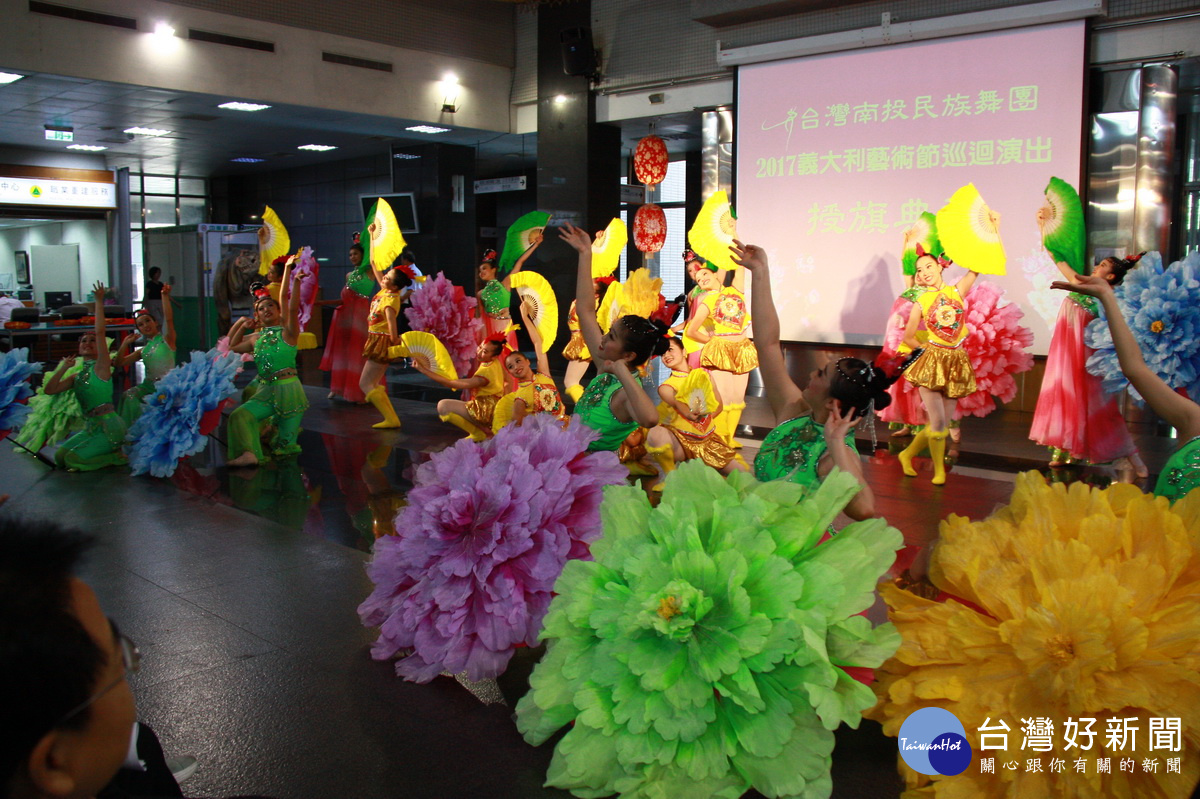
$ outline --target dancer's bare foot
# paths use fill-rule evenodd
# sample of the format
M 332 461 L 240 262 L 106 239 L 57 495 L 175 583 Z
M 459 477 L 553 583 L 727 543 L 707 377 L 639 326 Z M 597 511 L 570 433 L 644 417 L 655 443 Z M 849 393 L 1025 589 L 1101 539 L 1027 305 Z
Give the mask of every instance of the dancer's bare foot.
M 260 463 L 258 459 L 251 451 L 247 451 L 236 458 L 227 462 L 227 467 L 236 468 L 241 467 L 256 466 Z
M 1138 452 L 1135 452 L 1129 456 L 1129 460 L 1133 468 L 1138 479 L 1146 479 L 1149 475 L 1148 468 Z
M 907 425 L 903 425 L 891 433 L 889 437 L 907 437 L 912 435 L 912 431 Z

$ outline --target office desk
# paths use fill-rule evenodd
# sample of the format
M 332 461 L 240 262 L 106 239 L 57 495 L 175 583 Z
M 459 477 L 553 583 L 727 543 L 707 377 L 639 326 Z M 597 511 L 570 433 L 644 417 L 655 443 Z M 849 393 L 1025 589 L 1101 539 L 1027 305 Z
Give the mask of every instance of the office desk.
M 11 347 L 30 346 L 30 358 L 48 362 L 76 352 L 78 347 L 72 346 L 70 352 L 55 352 L 53 336 L 57 334 L 66 335 L 77 335 L 94 331 L 94 324 L 63 326 L 49 324 L 37 324 L 25 329 L 9 329 L 0 327 L 0 338 L 7 339 Z M 136 329 L 135 324 L 106 324 L 106 334 L 111 335 L 118 341 L 122 337 L 115 334 Z M 39 353 L 36 339 L 44 339 L 45 347 Z M 21 341 L 22 338 L 33 338 L 32 346 Z

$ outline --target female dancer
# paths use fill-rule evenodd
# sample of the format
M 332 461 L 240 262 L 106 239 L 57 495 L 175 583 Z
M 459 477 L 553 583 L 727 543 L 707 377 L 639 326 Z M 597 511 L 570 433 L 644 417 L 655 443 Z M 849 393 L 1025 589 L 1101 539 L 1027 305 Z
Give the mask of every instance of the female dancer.
M 628 435 L 640 426 L 650 428 L 657 424 L 658 416 L 653 402 L 630 371 L 666 350 L 668 327 L 661 322 L 630 315 L 622 316 L 602 336 L 592 304 L 594 294 L 591 273 L 591 239 L 585 230 L 566 224 L 560 232 L 560 237 L 579 252 L 576 298 L 581 332 L 597 367 L 598 375 L 592 380 L 576 405 L 575 412 L 580 422 L 597 431 L 601 437 L 589 446 L 589 451 L 617 451 Z
M 472 377 L 454 380 L 445 377 L 426 368 L 417 360 L 413 361 L 414 368 L 425 376 L 450 389 L 470 392 L 468 401 L 446 399 L 438 401 L 437 410 L 440 419 L 462 429 L 473 440 L 479 442 L 492 436 L 492 423 L 497 402 L 504 395 L 506 378 L 499 358 L 504 348 L 504 339 L 502 334 L 482 341 L 476 350 L 480 365 Z
M 912 464 L 912 458 L 928 446 L 934 467 L 933 485 L 943 485 L 946 479 L 944 459 L 948 424 L 952 416 L 957 399 L 976 392 L 976 384 L 970 360 L 962 344 L 968 334 L 965 296 L 978 275 L 970 271 L 955 284 L 945 284 L 942 271 L 952 263 L 943 257 L 922 254 L 917 259 L 915 283 L 931 289 L 918 298 L 911 311 L 905 333 L 904 344 L 915 351 L 921 346 L 917 338 L 918 327 L 924 321 L 929 338 L 923 353 L 905 372 L 905 379 L 918 387 L 929 423 L 898 456 L 906 476 L 917 476 Z
M 1087 326 L 1098 314 L 1098 304 L 1094 296 L 1072 291 L 1062 303 L 1052 337 L 1042 384 L 1029 437 L 1053 451 L 1050 467 L 1061 466 L 1075 458 L 1095 463 L 1106 463 L 1126 458 L 1139 478 L 1147 477 L 1147 470 L 1139 455 L 1114 396 L 1105 392 L 1101 379 L 1087 371 L 1086 362 L 1092 351 L 1085 343 L 1084 332 Z M 1114 287 L 1121 284 L 1127 272 L 1137 264 L 1140 256 L 1126 258 L 1105 258 L 1092 271 L 1092 275 L 1103 279 Z M 1064 261 L 1055 261 L 1067 284 L 1079 284 L 1082 278 Z M 1049 208 L 1043 207 L 1037 213 L 1039 228 L 1048 220 Z
M 520 426 L 524 416 L 535 413 L 549 413 L 565 424 L 568 420 L 564 405 L 550 372 L 548 354 L 542 351 L 542 337 L 531 321 L 528 307 L 524 302 L 521 306 L 521 316 L 532 341 L 537 359 L 537 370 L 535 374 L 528 358 L 522 352 L 511 352 L 505 356 L 505 367 L 518 381 L 513 410 L 513 421 Z
M 735 242 L 733 259 L 751 272 L 751 304 L 756 323 L 755 346 L 758 352 L 764 385 L 777 425 L 765 439 L 754 463 L 754 474 L 760 480 L 787 479 L 805 486 L 817 484 L 835 467 L 856 476 L 862 488 L 843 511 L 852 519 L 859 520 L 875 516 L 874 496 L 865 479 L 861 462 L 853 444 L 853 430 L 871 407 L 884 408 L 890 400 L 885 390 L 895 379 L 876 367 L 855 358 L 844 358 L 813 371 L 805 390 L 799 389 L 789 376 L 779 341 L 779 321 L 773 301 L 767 255 L 760 247 Z
M 743 292 L 734 286 L 723 287 L 719 277 L 709 263 L 697 269 L 697 278 L 704 291 L 696 303 L 696 313 L 688 322 L 687 335 L 704 343 L 700 358 L 700 365 L 713 371 L 713 379 L 725 403 L 725 411 L 716 420 L 719 433 L 729 446 L 736 448 L 740 446 L 735 439 L 737 425 L 745 406 L 745 395 L 750 372 L 759 365 L 755 346 L 744 333 L 751 322 Z
M 83 369 L 66 378 L 63 373 L 74 364 L 75 358 L 66 358 L 51 376 L 44 389 L 46 394 L 53 395 L 72 389 L 86 417 L 85 428 L 68 439 L 56 450 L 55 459 L 58 465 L 72 471 L 88 471 L 126 463 L 126 458 L 120 449 L 126 434 L 126 425 L 114 408 L 111 375 L 111 359 L 105 334 L 105 286 L 98 281 L 94 287 L 95 309 L 94 332 L 83 334 L 79 341 L 79 355 L 84 361 Z
M 578 314 L 576 308 L 578 301 L 573 299 L 570 308 L 567 321 L 570 338 L 562 353 L 568 362 L 565 377 L 565 392 L 576 403 L 584 391 L 580 381 L 591 362 L 591 355 L 580 331 Z M 608 287 L 614 282 L 614 278 L 607 277 L 594 279 L 595 306 L 598 310 Z
M 1172 503 L 1200 485 L 1200 405 L 1173 390 L 1147 366 L 1114 294 L 1112 281 L 1101 273 L 1099 267 L 1090 276 L 1076 276 L 1071 282 L 1059 281 L 1053 283 L 1051 288 L 1081 293 L 1098 300 L 1104 311 L 1122 372 L 1155 412 L 1165 421 L 1177 430 L 1182 444 L 1172 454 L 1159 475 L 1153 493 L 1168 498 Z
M 667 349 L 662 355 L 662 361 L 671 371 L 671 375 L 657 388 L 661 401 L 659 407 L 660 424 L 649 431 L 645 448 L 658 464 L 664 476 L 675 468 L 676 463 L 699 458 L 723 474 L 728 474 L 735 470 L 750 470 L 745 463 L 717 432 L 715 422 L 722 410 L 719 390 L 714 386 L 718 407 L 712 413 L 698 414 L 678 399 L 678 390 L 690 374 L 684 345 L 680 339 L 671 337 Z M 662 485 L 661 481 L 653 487 L 658 488 Z
M 688 360 L 689 368 L 700 368 L 700 354 L 705 342 L 691 337 L 687 332 L 688 323 L 695 317 L 697 304 L 706 290 L 701 284 L 699 274 L 706 262 L 691 249 L 684 251 L 685 269 L 688 277 L 694 285 L 688 293 L 686 298 L 685 319 L 673 332 L 683 333 L 683 343 Z
M 135 335 L 132 331 L 125 337 L 117 353 L 117 366 L 124 368 L 141 359 L 145 367 L 145 377 L 142 383 L 124 392 L 120 403 L 119 412 L 127 427 L 131 427 L 141 414 L 143 399 L 152 393 L 158 380 L 174 367 L 176 338 L 173 322 L 173 312 L 170 294 L 171 284 L 165 284 L 161 287 L 162 309 L 164 329 L 160 330 L 158 323 L 148 308 L 137 311 L 136 326 L 145 340 L 144 345 L 137 350 L 129 351 L 134 341 Z
M 400 421 L 381 381 L 393 359 L 389 353 L 390 347 L 400 344 L 397 319 L 399 311 L 413 281 L 412 275 L 404 271 L 405 267 L 398 266 L 382 272 L 371 264 L 380 288 L 371 302 L 368 320 L 368 335 L 361 354 L 365 360 L 359 382 L 359 386 L 365 397 L 383 416 L 383 420 L 372 427 L 379 429 L 392 429 L 401 427 Z
M 520 271 L 524 264 L 541 243 L 543 238 L 537 237 L 529 248 L 519 257 L 511 271 L 502 278 L 497 279 L 497 269 L 498 255 L 494 249 L 486 250 L 477 272 L 478 281 L 476 294 L 479 300 L 479 311 L 484 321 L 483 338 L 488 338 L 498 333 L 504 333 L 509 347 L 515 349 L 517 345 L 515 331 L 508 331 L 511 321 L 510 303 L 511 299 L 511 275 Z
M 339 397 L 349 402 L 365 402 L 365 396 L 359 387 L 359 380 L 364 364 L 362 352 L 367 336 L 367 318 L 370 312 L 370 299 L 351 287 L 350 280 L 357 275 L 364 256 L 363 246 L 356 242 L 349 247 L 349 260 L 353 267 L 341 292 L 341 304 L 335 309 L 320 366 L 320 370 L 330 372 L 330 387 L 329 398 Z
M 297 375 L 296 358 L 299 329 L 299 285 L 288 287 L 289 271 L 285 268 L 282 282 L 287 309 L 286 318 L 279 303 L 264 292 L 255 300 L 254 319 L 241 318 L 230 331 L 230 349 L 235 352 L 253 352 L 258 370 L 258 390 L 230 415 L 228 426 L 228 467 L 254 466 L 266 460 L 259 435 L 261 423 L 269 420 L 276 430 L 272 443 L 273 455 L 287 456 L 299 453 L 301 449 L 296 442 L 303 414 L 309 404 Z

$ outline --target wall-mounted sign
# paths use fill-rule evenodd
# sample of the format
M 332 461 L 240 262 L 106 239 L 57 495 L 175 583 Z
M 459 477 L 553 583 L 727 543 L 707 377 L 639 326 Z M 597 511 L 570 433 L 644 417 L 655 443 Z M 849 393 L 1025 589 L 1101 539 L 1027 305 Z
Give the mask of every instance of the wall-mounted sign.
M 116 189 L 115 184 L 42 178 L 12 177 L 0 177 L 0 204 L 95 208 L 109 209 L 116 207 Z
M 619 185 L 619 199 L 622 204 L 642 204 L 646 202 L 645 198 L 646 194 L 645 187 L 641 185 Z
M 74 140 L 72 130 L 46 128 L 44 132 L 46 140 L 53 141 L 71 142 Z
M 476 194 L 524 190 L 527 185 L 527 179 L 525 175 L 512 177 L 478 180 L 474 182 L 474 190 Z

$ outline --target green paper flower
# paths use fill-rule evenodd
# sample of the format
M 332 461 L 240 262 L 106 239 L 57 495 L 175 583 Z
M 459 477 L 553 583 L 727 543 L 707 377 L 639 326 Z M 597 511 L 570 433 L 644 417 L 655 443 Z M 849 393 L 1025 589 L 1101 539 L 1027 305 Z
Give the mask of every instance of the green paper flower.
M 591 547 L 594 561 L 569 561 L 557 583 L 542 637 L 549 641 L 546 655 L 530 677 L 531 691 L 517 704 L 517 726 L 530 744 L 541 744 L 567 724 L 573 726 L 557 745 L 546 782 L 582 797 L 739 797 L 751 787 L 770 797 L 829 795 L 833 730 L 843 722 L 855 727 L 875 695 L 840 667 L 876 667 L 897 650 L 900 638 L 890 623 L 873 628 L 860 613 L 873 602 L 876 581 L 891 564 L 903 537 L 879 519 L 856 523 L 817 546 L 835 516 L 859 490 L 855 477 L 834 470 L 815 491 L 787 482 L 761 483 L 741 471 L 724 478 L 700 462 L 687 462 L 668 477 L 660 505 L 652 510 L 643 491 L 629 487 L 607 487 L 601 513 L 605 535 Z

